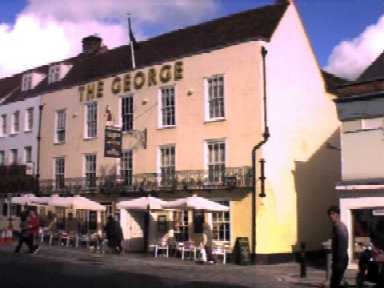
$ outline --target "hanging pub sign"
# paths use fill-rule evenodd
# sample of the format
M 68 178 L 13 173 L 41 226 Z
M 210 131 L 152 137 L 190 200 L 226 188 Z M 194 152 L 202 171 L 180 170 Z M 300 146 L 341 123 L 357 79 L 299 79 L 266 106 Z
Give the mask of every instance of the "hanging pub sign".
M 105 138 L 104 153 L 104 157 L 119 158 L 121 157 L 122 137 L 122 133 L 120 128 L 111 126 L 106 126 L 105 129 Z

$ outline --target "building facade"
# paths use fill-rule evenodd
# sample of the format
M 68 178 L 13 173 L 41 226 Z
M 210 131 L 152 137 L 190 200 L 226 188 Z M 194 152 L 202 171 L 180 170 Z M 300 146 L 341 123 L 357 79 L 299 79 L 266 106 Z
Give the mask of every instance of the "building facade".
M 327 240 L 328 224 L 324 212 L 329 205 L 337 201 L 333 188 L 338 178 L 338 154 L 327 148 L 327 142 L 338 142 L 338 123 L 331 95 L 328 91 L 295 5 L 281 1 L 277 4 L 259 8 L 172 32 L 138 43 L 135 52 L 136 68 L 132 66 L 130 45 L 108 50 L 102 47 L 100 38 L 93 36 L 84 39 L 85 48 L 82 54 L 63 63 L 68 68 L 64 78 L 49 84 L 49 78 L 34 90 L 41 95 L 43 103 L 41 149 L 40 190 L 41 194 L 85 194 L 113 208 L 115 201 L 151 194 L 169 200 L 195 194 L 229 205 L 231 211 L 202 215 L 197 211 L 153 213 L 154 223 L 164 222 L 171 226 L 172 235 L 180 240 L 197 239 L 201 233 L 195 224 L 205 217 L 211 226 L 214 241 L 234 245 L 237 237 L 249 237 L 252 251 L 263 261 L 289 257 L 299 242 L 305 241 L 309 250 L 318 250 L 322 241 Z M 105 128 L 111 126 L 122 129 L 122 157 L 105 157 Z M 256 172 L 252 168 L 252 149 L 265 138 L 265 126 L 269 126 L 270 138 L 256 153 Z M 131 237 L 135 233 L 140 237 L 141 220 L 132 213 L 129 221 Z M 161 234 L 160 224 L 153 224 L 152 228 Z M 264 191 L 267 197 L 258 197 L 260 191 Z M 253 199 L 252 194 L 256 189 L 257 198 Z
M 382 150 L 383 146 L 383 116 L 382 112 L 384 101 L 383 89 L 384 85 L 384 57 L 382 53 L 361 75 L 356 82 L 338 88 L 339 97 L 336 101 L 338 116 L 342 124 L 341 136 L 342 180 L 336 187 L 340 197 L 340 204 L 342 220 L 346 223 L 350 234 L 349 252 L 351 257 L 355 258 L 361 248 L 361 244 L 369 243 L 369 238 L 378 225 L 384 225 L 384 176 L 381 167 L 383 156 Z

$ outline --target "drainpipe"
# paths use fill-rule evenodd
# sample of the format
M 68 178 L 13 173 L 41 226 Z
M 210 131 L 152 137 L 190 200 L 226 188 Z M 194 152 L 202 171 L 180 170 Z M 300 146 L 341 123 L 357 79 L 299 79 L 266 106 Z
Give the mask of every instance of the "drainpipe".
M 267 124 L 267 102 L 266 95 L 267 97 L 266 84 L 266 59 L 267 51 L 263 45 L 261 51 L 263 67 L 263 91 L 264 125 L 263 140 L 254 146 L 252 150 L 252 170 L 253 174 L 252 183 L 252 222 L 251 220 L 252 225 L 251 229 L 252 233 L 251 238 L 252 239 L 251 244 L 251 250 L 252 262 L 255 263 L 256 259 L 256 151 L 264 144 L 265 144 L 270 136 L 269 131 Z M 265 181 L 264 173 L 264 169 L 265 159 L 260 160 L 261 165 L 262 177 L 260 177 L 261 181 L 262 181 L 261 185 L 262 189 L 261 193 L 258 195 L 261 197 L 265 197 L 264 188 L 264 179 Z
M 39 116 L 38 129 L 37 142 L 37 146 L 36 173 L 36 195 L 39 195 L 40 193 L 40 155 L 41 133 L 42 117 L 43 109 L 44 105 L 39 105 Z

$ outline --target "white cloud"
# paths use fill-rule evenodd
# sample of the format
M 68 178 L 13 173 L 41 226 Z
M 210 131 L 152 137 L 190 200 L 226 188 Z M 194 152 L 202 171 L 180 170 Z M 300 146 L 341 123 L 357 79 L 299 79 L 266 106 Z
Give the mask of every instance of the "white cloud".
M 136 39 L 146 38 L 147 33 L 144 29 L 145 25 L 161 26 L 164 31 L 194 23 L 214 13 L 217 8 L 215 0 L 132 0 L 65 0 L 52 2 L 51 0 L 28 0 L 28 4 L 18 16 L 14 24 L 0 23 L 0 42 L 2 46 L 0 57 L 0 77 L 6 76 L 41 65 L 74 56 L 81 52 L 81 38 L 96 33 L 102 37 L 104 43 L 110 48 L 125 44 L 128 40 L 126 13 L 131 12 Z
M 325 69 L 334 74 L 353 80 L 357 78 L 379 55 L 384 49 L 384 14 L 376 24 L 368 26 L 359 36 L 351 40 L 345 40 L 338 44 L 333 50 L 328 60 L 328 63 Z

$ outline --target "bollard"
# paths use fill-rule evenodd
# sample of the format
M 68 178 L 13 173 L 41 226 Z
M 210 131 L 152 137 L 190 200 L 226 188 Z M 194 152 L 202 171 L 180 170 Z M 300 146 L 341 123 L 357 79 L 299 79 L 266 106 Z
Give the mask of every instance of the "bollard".
M 307 276 L 307 271 L 306 254 L 306 243 L 304 242 L 300 242 L 300 254 L 299 258 L 300 262 L 300 277 L 302 278 L 306 278 Z

